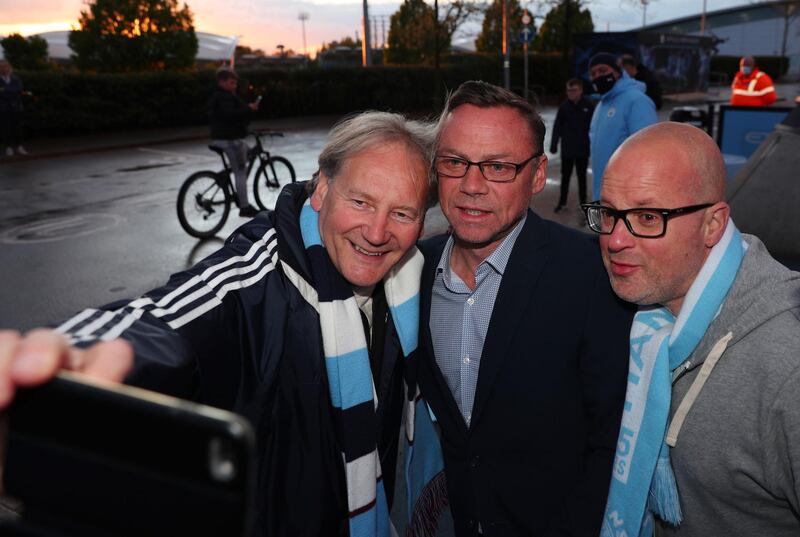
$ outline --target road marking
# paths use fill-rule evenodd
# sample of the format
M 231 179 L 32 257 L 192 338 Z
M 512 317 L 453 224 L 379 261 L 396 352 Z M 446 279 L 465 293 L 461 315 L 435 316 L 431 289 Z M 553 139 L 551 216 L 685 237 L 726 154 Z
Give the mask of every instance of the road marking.
M 117 226 L 124 221 L 123 217 L 115 214 L 101 213 L 88 213 L 84 214 L 47 218 L 34 222 L 30 222 L 8 229 L 0 234 L 0 243 L 13 244 L 50 242 L 80 237 L 109 229 Z

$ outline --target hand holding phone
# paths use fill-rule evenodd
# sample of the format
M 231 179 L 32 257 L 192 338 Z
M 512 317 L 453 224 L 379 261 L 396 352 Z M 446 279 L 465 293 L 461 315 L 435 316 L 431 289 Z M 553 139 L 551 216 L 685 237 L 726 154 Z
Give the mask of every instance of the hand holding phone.
M 0 529 L 2 535 L 56 535 L 70 537 L 93 534 L 112 536 L 245 536 L 251 530 L 254 436 L 248 422 L 235 414 L 128 386 L 92 382 L 83 377 L 62 371 L 52 382 L 33 388 L 20 389 L 8 413 L 8 439 L 3 478 L 6 493 L 23 503 L 23 519 Z

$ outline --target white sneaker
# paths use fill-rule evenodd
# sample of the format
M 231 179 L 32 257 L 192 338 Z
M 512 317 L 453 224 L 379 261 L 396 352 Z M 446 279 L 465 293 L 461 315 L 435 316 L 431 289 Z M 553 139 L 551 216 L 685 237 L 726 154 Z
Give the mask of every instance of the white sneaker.
M 28 155 L 28 153 L 27 151 L 23 146 L 19 145 L 16 149 L 17 153 L 21 155 Z
M 5 153 L 6 156 L 10 156 L 9 157 L 14 155 L 13 149 L 11 147 L 7 147 Z

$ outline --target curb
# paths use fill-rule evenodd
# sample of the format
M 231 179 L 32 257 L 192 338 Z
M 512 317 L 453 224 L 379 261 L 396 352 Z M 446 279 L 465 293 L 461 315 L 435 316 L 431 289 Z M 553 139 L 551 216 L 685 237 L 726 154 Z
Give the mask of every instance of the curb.
M 38 152 L 31 152 L 27 155 L 22 156 L 18 155 L 7 157 L 0 157 L 0 165 L 21 162 L 31 161 L 48 158 L 104 152 L 135 147 L 139 147 L 169 144 L 204 139 L 208 138 L 208 134 L 203 134 L 176 136 L 146 141 L 140 140 L 114 144 L 70 149 L 66 149 Z

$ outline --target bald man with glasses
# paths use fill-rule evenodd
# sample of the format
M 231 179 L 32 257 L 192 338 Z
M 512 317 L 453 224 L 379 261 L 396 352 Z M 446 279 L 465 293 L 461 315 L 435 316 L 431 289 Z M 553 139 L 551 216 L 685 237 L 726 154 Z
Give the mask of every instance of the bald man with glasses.
M 661 525 L 662 535 L 744 537 L 758 534 L 781 537 L 800 534 L 800 402 L 800 276 L 774 260 L 757 237 L 738 232 L 725 199 L 725 166 L 717 144 L 703 131 L 686 124 L 666 122 L 649 127 L 630 137 L 612 156 L 604 176 L 600 201 L 584 205 L 590 229 L 599 234 L 602 257 L 613 289 L 620 298 L 640 305 L 631 329 L 628 386 L 602 537 L 652 535 L 654 523 Z

